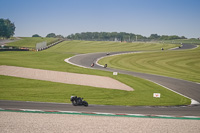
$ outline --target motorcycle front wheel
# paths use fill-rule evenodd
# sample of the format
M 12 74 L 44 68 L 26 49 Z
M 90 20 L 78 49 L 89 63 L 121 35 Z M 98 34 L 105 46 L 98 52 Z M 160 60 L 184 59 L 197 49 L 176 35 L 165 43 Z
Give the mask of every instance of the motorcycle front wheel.
M 74 101 L 72 101 L 73 106 L 77 106 L 77 103 Z
M 88 105 L 89 104 L 85 101 L 83 101 L 83 105 L 87 107 Z

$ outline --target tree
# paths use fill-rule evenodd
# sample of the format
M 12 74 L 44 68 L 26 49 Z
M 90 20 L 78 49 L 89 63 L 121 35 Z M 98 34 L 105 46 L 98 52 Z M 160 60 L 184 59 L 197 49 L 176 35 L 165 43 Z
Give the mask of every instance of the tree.
M 188 39 L 184 36 L 181 36 L 181 39 Z
M 61 35 L 56 35 L 56 38 L 60 38 L 63 39 L 65 37 Z
M 13 22 L 12 24 L 11 21 L 8 19 L 0 19 L 0 37 L 7 38 L 9 38 L 14 35 L 15 28 L 16 28 Z
M 46 37 L 52 38 L 56 38 L 56 34 L 54 33 L 49 33 Z
M 160 40 L 170 40 L 181 39 L 185 39 L 185 37 L 184 36 L 180 37 L 176 35 L 169 36 L 167 35 L 162 35 L 160 38 Z
M 37 34 L 35 34 L 31 37 L 42 37 Z
M 151 34 L 149 38 L 150 39 L 156 40 L 160 38 L 160 36 L 156 34 Z

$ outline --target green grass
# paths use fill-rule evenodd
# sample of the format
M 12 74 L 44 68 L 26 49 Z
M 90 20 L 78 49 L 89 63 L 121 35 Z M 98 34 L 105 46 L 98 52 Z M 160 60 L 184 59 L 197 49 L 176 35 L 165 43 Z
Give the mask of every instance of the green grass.
M 98 88 L 86 86 L 73 85 L 36 80 L 27 79 L 5 76 L 0 76 L 1 87 L 0 92 L 0 99 L 6 100 L 29 101 L 51 102 L 70 103 L 70 95 L 77 95 L 82 97 L 91 104 L 110 105 L 127 105 L 131 106 L 140 105 L 167 105 L 165 106 L 172 105 L 185 105 L 190 104 L 190 100 L 185 98 L 182 96 L 178 95 L 173 92 L 169 91 L 166 89 L 151 82 L 147 81 L 137 78 L 125 75 L 122 75 L 115 78 L 123 81 L 135 89 L 135 91 L 129 91 L 115 90 L 102 88 Z M 153 98 L 153 93 L 161 93 L 161 98 Z
M 132 92 L 118 90 L 114 90 L 108 89 L 74 85 L 35 80 L 27 79 L 5 76 L 0 76 L 1 87 L 0 88 L 0 99 L 5 100 L 14 100 L 31 101 L 54 102 L 69 102 L 70 95 L 77 95 L 83 97 L 91 104 L 118 105 L 185 105 L 190 104 L 190 100 L 155 84 L 145 80 L 126 75 L 113 76 L 111 72 L 99 71 L 101 70 L 86 69 L 74 66 L 64 62 L 64 58 L 65 59 L 72 56 L 77 53 L 100 52 L 122 51 L 149 50 L 157 50 L 164 46 L 163 44 L 155 43 L 157 44 L 141 43 L 130 43 L 102 42 L 78 41 L 65 41 L 47 50 L 39 52 L 27 51 L 16 51 L 0 52 L 0 65 L 20 66 L 25 67 L 59 71 L 89 74 L 96 75 L 107 76 L 118 80 L 134 88 L 136 90 Z M 161 98 L 159 99 L 153 98 L 153 93 L 161 93 Z M 166 48 L 170 48 L 178 45 L 165 45 Z
M 54 42 L 59 39 L 55 38 L 50 38 L 36 37 L 21 37 L 21 39 L 15 42 L 8 43 L 8 46 L 21 47 L 35 48 L 36 47 L 36 43 L 38 43 L 46 41 L 48 43 L 46 44 L 53 42 Z
M 127 70 L 131 71 L 148 73 L 162 75 L 190 81 L 196 82 L 200 82 L 200 48 L 196 48 L 198 49 L 189 50 L 177 51 L 172 51 L 152 52 L 143 53 L 131 54 L 121 55 L 108 57 L 101 60 L 100 59 L 100 64 L 104 64 L 107 63 L 109 67 L 110 67 Z
M 160 50 L 161 48 L 168 49 L 176 47 L 181 45 L 176 44 L 172 44 L 154 43 L 127 43 L 115 42 L 91 41 L 65 41 L 60 44 L 59 45 L 48 50 L 48 52 L 60 52 L 77 53 L 87 53 L 104 52 L 108 52 L 127 51 L 139 51 L 143 50 L 145 51 L 156 50 Z

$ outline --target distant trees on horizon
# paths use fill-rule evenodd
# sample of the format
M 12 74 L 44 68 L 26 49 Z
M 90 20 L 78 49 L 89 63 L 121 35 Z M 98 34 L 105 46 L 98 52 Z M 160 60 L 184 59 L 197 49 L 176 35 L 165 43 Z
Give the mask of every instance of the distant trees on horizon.
M 69 35 L 66 37 L 65 37 L 61 35 L 57 35 L 54 33 L 50 33 L 46 35 L 46 37 L 55 38 L 65 38 L 73 40 L 83 40 L 100 41 L 123 41 L 130 42 L 137 41 L 141 41 L 164 40 L 168 40 L 183 39 L 187 39 L 186 37 L 182 36 L 180 37 L 176 35 L 170 35 L 172 36 L 164 35 L 152 34 L 148 37 L 147 37 L 140 35 L 131 33 L 121 32 L 117 33 L 119 32 L 83 32 L 81 33 L 77 33 Z M 41 37 L 40 35 L 36 34 L 35 34 L 31 36 L 34 37 Z
M 141 41 L 164 40 L 168 40 L 183 39 L 187 39 L 186 37 L 182 36 L 180 37 L 176 35 L 170 35 L 172 36 L 164 35 L 152 34 L 148 37 L 147 37 L 140 35 L 131 33 L 121 32 L 117 33 L 119 32 L 83 32 L 81 33 L 77 33 L 69 35 L 66 37 L 65 38 L 73 40 L 83 40 L 100 41 L 123 41 L 130 42 L 137 41 Z M 63 38 L 65 37 L 61 35 L 57 35 L 54 33 L 50 33 L 46 35 L 46 37 L 57 38 Z M 40 35 L 36 34 L 35 34 L 31 36 L 34 37 L 41 37 Z
M 183 39 L 187 39 L 186 37 L 182 36 L 180 37 L 176 35 L 169 36 L 167 35 L 163 35 L 161 36 L 157 34 L 151 34 L 150 37 L 146 37 L 144 36 L 131 33 L 121 32 L 117 33 L 119 32 L 81 32 L 83 33 L 78 33 L 72 34 L 68 36 L 67 35 L 67 39 L 78 40 L 85 40 L 102 41 L 125 41 L 129 42 L 138 41 L 142 41 L 159 40 L 166 40 Z
M 65 38 L 61 35 L 57 35 L 54 33 L 50 33 L 46 35 L 46 37 L 51 38 Z M 32 37 L 41 37 L 41 36 L 37 34 L 33 34 L 35 35 L 32 35 Z
M 33 34 L 35 35 L 32 35 L 32 37 L 41 37 L 41 36 L 37 34 Z
M 124 42 L 122 41 L 130 42 L 137 41 L 141 41 L 164 40 L 168 40 L 183 39 L 187 39 L 186 37 L 182 36 L 180 37 L 176 35 L 168 36 L 169 35 L 164 35 L 152 34 L 148 37 L 147 37 L 140 35 L 131 33 L 121 32 L 83 32 L 81 33 L 77 33 L 69 35 L 66 37 L 65 37 L 61 35 L 57 35 L 54 33 L 50 33 L 46 35 L 46 37 L 57 38 L 65 38 L 73 40 L 83 40 L 100 41 L 119 41 Z M 41 37 L 40 35 L 36 34 L 35 34 L 31 37 Z

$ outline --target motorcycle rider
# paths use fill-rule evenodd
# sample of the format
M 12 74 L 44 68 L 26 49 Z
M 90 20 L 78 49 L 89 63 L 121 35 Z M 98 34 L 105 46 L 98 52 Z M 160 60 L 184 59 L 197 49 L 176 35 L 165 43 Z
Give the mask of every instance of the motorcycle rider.
M 70 99 L 72 103 L 74 106 L 81 105 L 88 106 L 88 103 L 87 102 L 82 100 L 83 98 L 75 96 L 71 96 L 71 99 Z
M 92 63 L 91 66 L 92 68 L 94 65 L 94 63 Z

